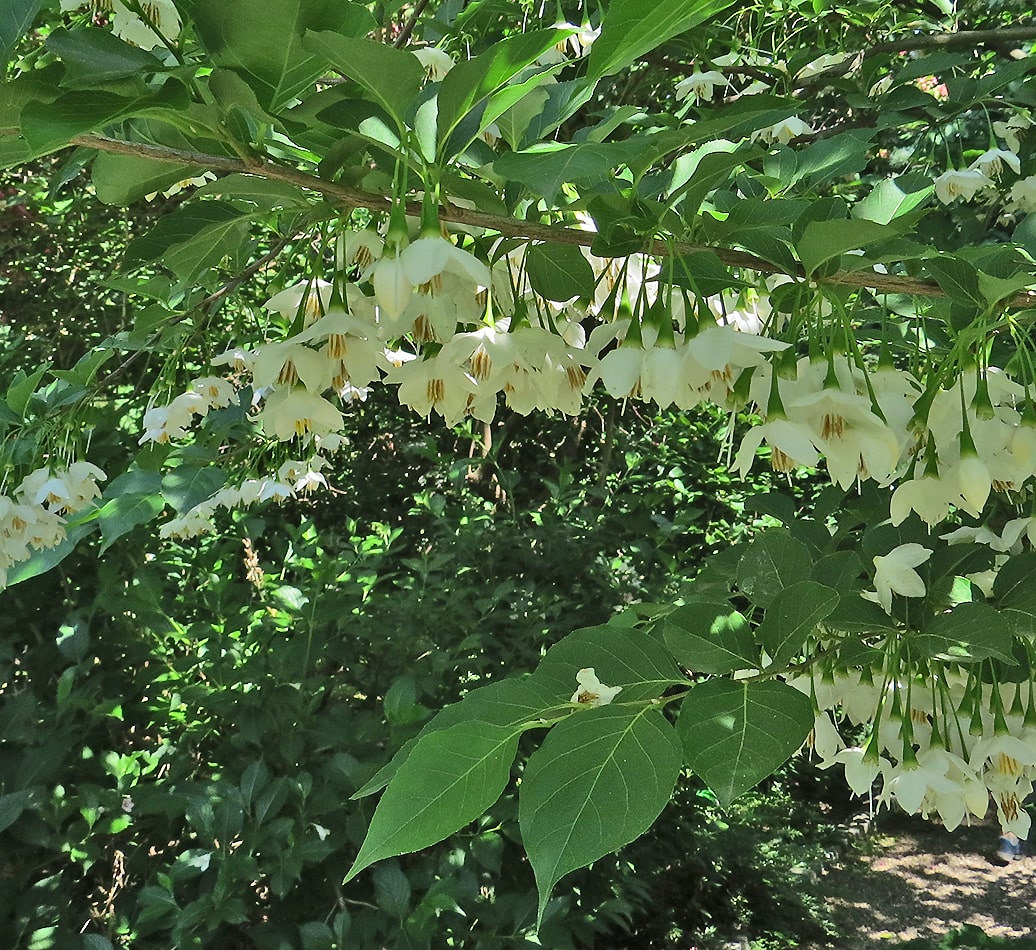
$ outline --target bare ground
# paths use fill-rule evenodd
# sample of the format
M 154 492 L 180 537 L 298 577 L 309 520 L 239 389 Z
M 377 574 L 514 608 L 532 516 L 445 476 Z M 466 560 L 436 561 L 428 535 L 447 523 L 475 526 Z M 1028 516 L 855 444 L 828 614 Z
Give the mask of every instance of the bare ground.
M 816 885 L 843 937 L 826 944 L 812 944 L 812 950 L 837 947 L 846 950 L 870 950 L 918 937 L 936 938 L 969 923 L 993 937 L 1036 937 L 1036 857 L 1026 857 L 1005 867 L 994 858 L 999 834 L 996 824 L 984 823 L 947 833 L 942 827 L 903 818 L 893 827 L 887 827 L 871 836 L 861 854 L 851 855 L 829 870 Z

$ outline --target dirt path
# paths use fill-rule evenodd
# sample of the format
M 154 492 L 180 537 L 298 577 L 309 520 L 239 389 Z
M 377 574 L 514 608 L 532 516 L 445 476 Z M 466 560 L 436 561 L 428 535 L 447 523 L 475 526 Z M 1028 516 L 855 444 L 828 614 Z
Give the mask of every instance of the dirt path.
M 972 826 L 949 833 L 940 827 L 910 819 L 874 833 L 864 854 L 850 856 L 838 866 L 831 868 L 818 884 L 845 939 L 838 943 L 814 944 L 815 950 L 825 946 L 856 950 L 894 946 L 898 941 L 920 937 L 938 937 L 967 923 L 982 928 L 987 935 L 1005 937 L 1036 936 L 1036 857 L 1028 857 L 1004 867 L 994 860 L 998 833 L 995 825 Z

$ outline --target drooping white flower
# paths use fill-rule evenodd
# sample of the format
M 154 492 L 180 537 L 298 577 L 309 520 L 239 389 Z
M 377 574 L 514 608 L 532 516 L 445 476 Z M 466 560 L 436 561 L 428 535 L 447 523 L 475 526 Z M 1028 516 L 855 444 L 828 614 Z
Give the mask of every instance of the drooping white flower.
M 978 170 L 991 179 L 999 179 L 1002 174 L 1004 164 L 1008 165 L 1016 175 L 1020 173 L 1020 161 L 1018 155 L 1011 151 L 996 148 L 988 150 L 973 161 L 970 167 Z
M 278 389 L 268 398 L 258 417 L 265 430 L 283 442 L 296 438 L 304 438 L 312 434 L 324 435 L 341 430 L 344 421 L 340 411 L 324 398 L 311 392 L 304 387 Z
M 623 687 L 609 687 L 600 682 L 595 673 L 594 668 L 585 668 L 577 671 L 576 678 L 578 687 L 572 696 L 570 702 L 591 707 L 596 707 L 610 704 Z
M 294 320 L 301 309 L 306 327 L 323 315 L 328 308 L 333 285 L 323 279 L 296 283 L 277 293 L 262 305 L 266 309 L 278 313 L 287 320 Z
M 933 550 L 913 542 L 897 546 L 885 556 L 875 556 L 873 560 L 875 571 L 875 591 L 864 591 L 860 595 L 879 604 L 887 613 L 891 613 L 892 599 L 893 593 L 911 597 L 923 597 L 927 590 L 921 577 L 914 569 L 927 561 L 932 556 Z
M 890 503 L 890 518 L 894 526 L 901 524 L 913 511 L 930 526 L 934 526 L 945 520 L 951 507 L 959 497 L 954 487 L 949 481 L 936 477 L 925 475 L 904 481 L 894 490 Z
M 704 72 L 696 71 L 676 84 L 675 90 L 677 99 L 682 100 L 689 98 L 695 102 L 711 100 L 714 95 L 715 87 L 728 85 L 728 80 L 721 72 L 714 70 Z
M 751 141 L 758 141 L 768 144 L 775 142 L 786 144 L 793 139 L 801 136 L 814 134 L 814 130 L 804 121 L 793 115 L 773 125 L 753 132 L 751 136 Z
M 1028 212 L 1036 211 L 1036 174 L 1013 183 L 1010 193 L 1010 209 Z
M 799 81 L 816 75 L 843 63 L 853 54 L 846 52 L 844 53 L 824 54 L 813 60 L 799 70 L 795 77 Z
M 207 400 L 210 408 L 224 408 L 232 404 L 237 396 L 237 392 L 229 382 L 221 377 L 209 376 L 194 379 L 190 385 L 190 390 L 197 393 Z
M 1033 126 L 1034 120 L 1027 114 L 1017 113 L 1005 121 L 995 121 L 992 125 L 993 133 L 1006 141 L 1008 148 L 1013 152 L 1017 153 L 1020 149 L 1020 141 L 1021 133 Z
M 420 61 L 428 77 L 434 82 L 441 81 L 455 65 L 453 58 L 444 51 L 435 47 L 424 47 L 409 50 Z
M 752 427 L 744 437 L 734 460 L 732 467 L 745 477 L 750 469 L 761 444 L 764 440 L 771 448 L 771 467 L 775 472 L 788 473 L 800 467 L 816 467 L 820 457 L 818 449 L 822 446 L 808 425 L 779 417 Z
M 977 168 L 957 170 L 951 169 L 938 176 L 934 182 L 935 194 L 940 201 L 945 204 L 951 203 L 955 198 L 960 197 L 969 202 L 981 189 L 993 186 L 993 182 L 984 172 Z

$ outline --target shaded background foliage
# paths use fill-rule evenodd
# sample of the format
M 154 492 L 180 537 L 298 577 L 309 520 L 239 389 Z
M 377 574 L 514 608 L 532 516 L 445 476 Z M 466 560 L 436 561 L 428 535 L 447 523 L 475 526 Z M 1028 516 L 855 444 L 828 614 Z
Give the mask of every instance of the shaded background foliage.
M 517 841 L 516 800 L 508 794 L 479 825 L 421 854 L 386 863 L 343 893 L 338 886 L 365 831 L 371 804 L 347 799 L 435 711 L 475 685 L 533 666 L 545 647 L 577 627 L 604 622 L 621 604 L 673 597 L 705 556 L 746 530 L 743 485 L 733 483 L 714 453 L 723 418 L 633 413 L 604 398 L 581 419 L 507 417 L 491 431 L 429 427 L 378 394 L 355 406 L 352 446 L 339 468 L 333 493 L 234 517 L 223 535 L 193 544 L 159 543 L 141 526 L 99 556 L 99 540 L 88 541 L 56 568 L 5 592 L 5 635 L 0 641 L 0 807 L 4 856 L 0 884 L 0 930 L 27 947 L 259 947 L 524 945 L 535 917 L 535 884 Z M 677 945 L 687 932 L 743 930 L 749 905 L 760 930 L 803 927 L 799 910 L 775 917 L 773 906 L 799 907 L 784 870 L 822 856 L 821 838 L 785 847 L 789 829 L 759 830 L 753 801 L 726 818 L 692 780 L 651 837 L 572 879 L 555 901 L 539 940 L 555 946 L 629 945 Z M 41 299 L 24 297 L 11 322 L 35 327 L 36 341 L 12 332 L 0 357 L 12 363 L 67 325 L 59 294 L 68 276 L 47 271 L 37 249 L 68 221 L 49 214 L 48 167 L 25 183 L 41 236 L 7 245 L 7 273 L 41 270 Z M 84 269 L 81 332 L 51 358 L 71 366 L 92 341 L 119 331 L 123 301 L 114 291 L 105 297 L 96 266 Z M 148 223 L 99 211 L 76 235 L 75 253 L 96 264 L 112 253 L 111 236 Z M 91 407 L 97 452 L 130 439 L 116 405 Z M 149 385 L 155 370 L 143 359 L 126 367 L 126 387 Z

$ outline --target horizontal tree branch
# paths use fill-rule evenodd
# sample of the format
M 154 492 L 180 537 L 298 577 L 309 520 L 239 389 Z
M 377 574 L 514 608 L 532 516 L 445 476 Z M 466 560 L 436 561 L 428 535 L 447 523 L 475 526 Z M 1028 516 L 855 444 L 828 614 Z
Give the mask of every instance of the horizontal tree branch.
M 946 49 L 973 48 L 977 46 L 988 45 L 1002 46 L 1036 39 L 1036 25 L 1027 25 L 986 30 L 964 31 L 923 35 L 911 35 L 874 44 L 868 47 L 863 54 L 865 59 L 882 53 L 932 49 Z
M 126 141 L 93 134 L 76 136 L 71 144 L 117 154 L 130 155 L 201 167 L 216 171 L 243 173 L 290 184 L 323 195 L 348 207 L 387 213 L 391 208 L 390 198 L 322 179 L 315 175 L 260 159 L 250 161 L 147 143 Z M 439 210 L 441 219 L 447 222 L 494 231 L 504 236 L 523 238 L 528 240 L 590 247 L 598 236 L 595 232 L 522 220 L 449 205 Z M 871 290 L 878 294 L 902 294 L 929 297 L 945 297 L 945 291 L 935 282 L 862 270 L 842 272 L 815 278 L 816 282 Z M 678 241 L 666 243 L 646 240 L 640 250 L 657 256 L 711 252 L 724 264 L 766 273 L 805 278 L 804 270 L 784 268 L 748 253 L 729 248 Z M 1036 294 L 1023 293 L 1005 302 L 1011 308 L 1027 308 L 1036 303 Z M 415 218 L 421 215 L 420 203 L 409 202 L 406 211 Z

